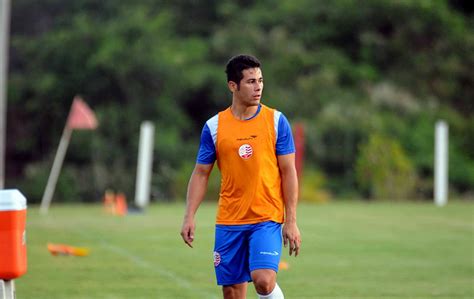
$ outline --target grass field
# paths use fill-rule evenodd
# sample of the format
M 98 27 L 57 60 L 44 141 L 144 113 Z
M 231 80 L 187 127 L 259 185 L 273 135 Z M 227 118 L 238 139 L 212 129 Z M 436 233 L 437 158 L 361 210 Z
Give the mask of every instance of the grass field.
M 285 252 L 282 257 L 290 266 L 289 270 L 280 270 L 279 283 L 288 299 L 295 298 L 474 298 L 474 203 L 452 202 L 440 209 L 429 203 L 386 203 L 340 202 L 323 205 L 302 204 L 299 208 L 299 223 L 303 239 L 301 255 L 294 259 Z M 105 214 L 100 206 L 68 205 L 53 204 L 48 216 L 39 215 L 37 207 L 29 206 L 27 225 L 28 255 L 28 273 L 16 281 L 17 298 L 71 298 L 220 298 L 221 293 L 215 282 L 212 258 L 215 207 L 212 203 L 201 206 L 197 218 L 198 225 L 194 249 L 185 246 L 179 235 L 183 210 L 183 204 L 153 204 L 145 214 L 118 217 Z M 51 256 L 45 247 L 48 242 L 85 246 L 92 250 L 88 257 Z M 253 287 L 249 287 L 248 298 L 256 298 Z

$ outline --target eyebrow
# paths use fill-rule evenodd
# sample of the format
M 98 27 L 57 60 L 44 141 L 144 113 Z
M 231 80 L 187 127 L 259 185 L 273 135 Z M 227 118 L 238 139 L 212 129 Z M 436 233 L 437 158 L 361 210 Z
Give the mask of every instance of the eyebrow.
M 263 76 L 257 79 L 253 78 L 246 79 L 248 80 L 245 81 L 249 82 L 251 81 L 262 80 L 263 82 Z

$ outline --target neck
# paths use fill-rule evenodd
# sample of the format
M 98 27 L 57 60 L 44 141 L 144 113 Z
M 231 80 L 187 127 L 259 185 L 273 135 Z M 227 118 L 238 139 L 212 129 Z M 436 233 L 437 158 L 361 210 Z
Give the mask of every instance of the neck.
M 230 108 L 233 116 L 238 119 L 241 120 L 245 120 L 250 118 L 255 115 L 258 109 L 258 105 L 254 106 L 250 106 L 240 105 L 236 103 L 234 100 Z

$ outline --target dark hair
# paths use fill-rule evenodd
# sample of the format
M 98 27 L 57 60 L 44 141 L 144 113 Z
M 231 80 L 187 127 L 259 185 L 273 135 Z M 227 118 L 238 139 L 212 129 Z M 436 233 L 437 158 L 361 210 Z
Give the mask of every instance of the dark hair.
M 234 81 L 238 86 L 243 77 L 242 71 L 246 69 L 253 68 L 259 68 L 261 64 L 258 59 L 253 56 L 249 55 L 238 55 L 231 58 L 228 62 L 226 66 L 227 81 Z

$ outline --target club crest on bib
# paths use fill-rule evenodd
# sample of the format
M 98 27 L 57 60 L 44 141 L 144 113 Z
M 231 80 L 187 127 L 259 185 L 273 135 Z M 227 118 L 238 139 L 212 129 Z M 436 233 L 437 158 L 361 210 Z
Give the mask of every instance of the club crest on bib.
M 252 149 L 251 145 L 247 144 L 242 144 L 244 145 L 241 145 L 238 152 L 240 157 L 244 159 L 247 159 L 251 157 L 253 153 L 253 149 Z
M 213 256 L 214 262 L 214 266 L 216 267 L 220 264 L 221 260 L 221 256 L 220 256 L 219 252 L 214 251 Z

